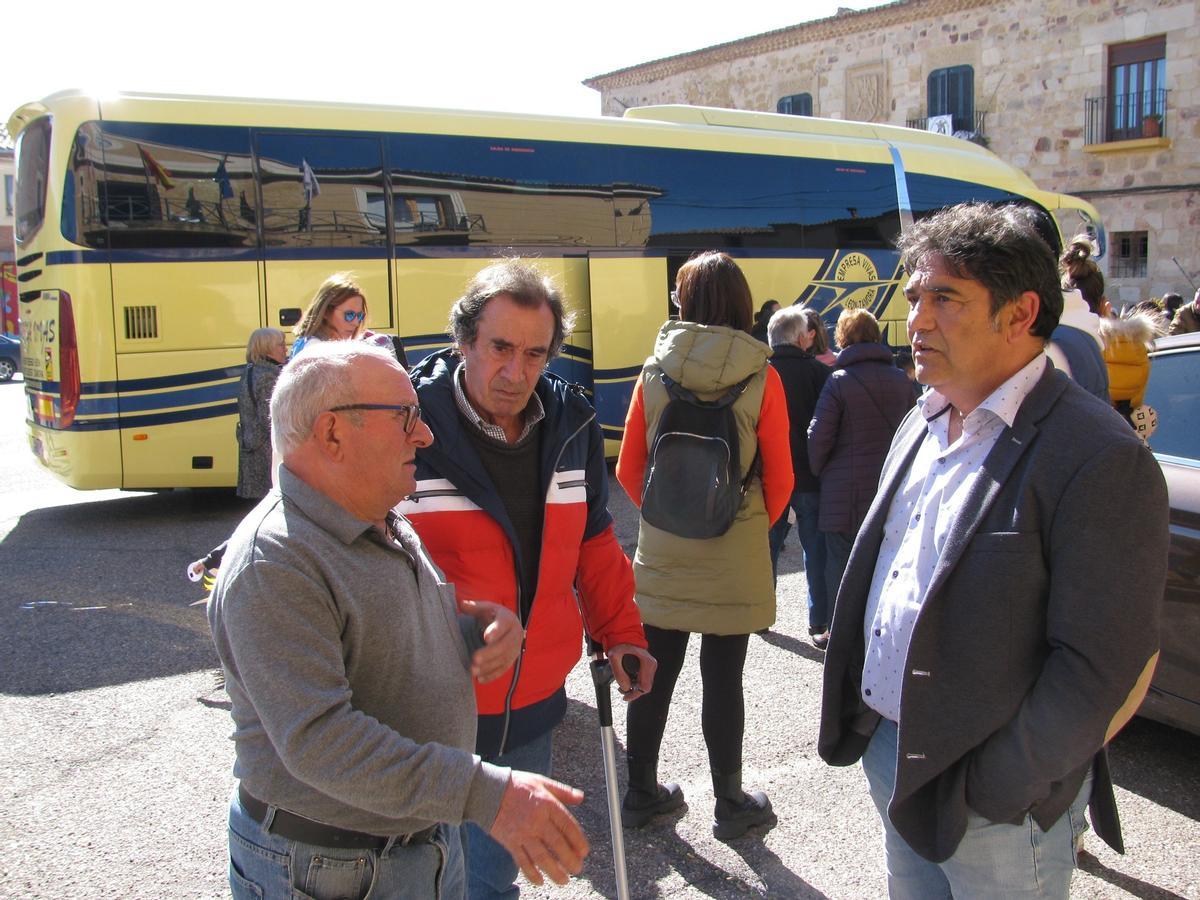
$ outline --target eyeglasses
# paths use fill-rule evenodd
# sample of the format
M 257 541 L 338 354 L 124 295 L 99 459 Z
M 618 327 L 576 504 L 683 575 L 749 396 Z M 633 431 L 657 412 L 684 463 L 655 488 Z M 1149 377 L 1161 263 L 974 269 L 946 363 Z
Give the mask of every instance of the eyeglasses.
M 365 311 L 360 311 L 356 312 L 351 310 L 344 310 L 342 313 L 343 318 L 346 323 L 362 322 L 365 318 Z
M 415 429 L 417 422 L 422 420 L 421 408 L 416 404 L 391 404 L 369 403 L 360 403 L 342 405 L 331 408 L 329 412 L 384 410 L 399 412 L 403 414 L 403 427 L 406 435 L 411 435 Z

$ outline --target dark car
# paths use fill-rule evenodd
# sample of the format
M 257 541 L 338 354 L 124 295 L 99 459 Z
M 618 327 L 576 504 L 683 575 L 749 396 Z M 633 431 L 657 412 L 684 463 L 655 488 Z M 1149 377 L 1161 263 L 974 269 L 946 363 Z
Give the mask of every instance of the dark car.
M 1168 572 L 1161 633 L 1161 656 L 1147 697 L 1140 710 L 1140 714 L 1200 735 L 1200 333 L 1164 337 L 1157 341 L 1151 356 L 1151 372 L 1145 402 L 1158 412 L 1158 428 L 1148 440 L 1166 478 L 1170 500 L 1170 542 Z
M 17 337 L 4 334 L 0 334 L 0 381 L 10 381 L 16 373 L 20 371 L 20 341 Z

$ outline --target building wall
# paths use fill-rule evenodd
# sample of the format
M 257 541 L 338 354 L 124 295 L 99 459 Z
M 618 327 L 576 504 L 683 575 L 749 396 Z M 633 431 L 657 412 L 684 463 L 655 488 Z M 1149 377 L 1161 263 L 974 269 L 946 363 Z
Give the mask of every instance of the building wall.
M 903 0 L 876 9 L 853 12 L 602 75 L 584 82 L 601 92 L 603 113 L 616 116 L 630 106 L 673 103 L 774 111 L 780 97 L 810 92 L 815 116 L 899 124 L 927 116 L 927 79 L 932 70 L 959 65 L 973 66 L 975 110 L 986 113 L 983 134 L 990 149 L 1030 174 L 1041 187 L 1084 197 L 1099 208 L 1109 234 L 1146 231 L 1149 239 L 1146 277 L 1113 277 L 1113 252 L 1104 265 L 1113 302 L 1128 303 L 1173 290 L 1189 297 L 1191 290 L 1173 257 L 1200 283 L 1200 18 L 1196 0 Z M 1165 35 L 1167 108 L 1162 137 L 1087 144 L 1085 100 L 1108 94 L 1109 46 L 1154 35 Z
M 12 149 L 0 148 L 0 262 L 14 260 L 14 216 L 10 206 L 8 189 L 15 176 L 14 155 Z M 15 202 L 15 196 L 11 199 Z

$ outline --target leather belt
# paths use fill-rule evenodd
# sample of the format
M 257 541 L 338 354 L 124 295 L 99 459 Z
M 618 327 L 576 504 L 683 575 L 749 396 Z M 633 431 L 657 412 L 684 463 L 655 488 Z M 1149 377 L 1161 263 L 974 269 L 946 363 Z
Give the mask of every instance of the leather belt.
M 277 808 L 268 831 L 285 838 L 316 846 L 356 849 L 383 849 L 392 838 L 340 828 L 311 820 L 285 810 Z M 249 815 L 261 825 L 266 818 L 269 806 L 248 793 L 240 784 L 238 789 L 240 803 Z M 438 828 L 436 824 L 418 832 L 397 836 L 393 843 L 403 846 L 414 844 L 428 843 L 435 835 Z

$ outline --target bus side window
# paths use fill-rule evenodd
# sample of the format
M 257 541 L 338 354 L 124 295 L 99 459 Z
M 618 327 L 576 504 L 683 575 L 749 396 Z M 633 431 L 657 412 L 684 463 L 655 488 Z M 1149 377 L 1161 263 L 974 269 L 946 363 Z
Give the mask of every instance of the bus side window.
M 152 125 L 120 122 L 84 123 L 76 133 L 71 164 L 70 184 L 73 209 L 64 205 L 63 234 L 89 247 L 123 249 L 256 247 L 257 237 L 252 204 L 254 189 L 247 128 L 204 126 Z
M 505 138 L 399 134 L 388 137 L 388 155 L 393 201 L 394 238 L 397 245 L 453 245 L 611 247 L 623 216 L 614 207 L 609 148 L 603 145 Z
M 311 247 L 386 248 L 387 221 L 381 147 L 379 138 L 344 135 L 262 131 L 257 135 L 258 169 L 262 195 L 262 227 L 266 248 L 306 248 Z

